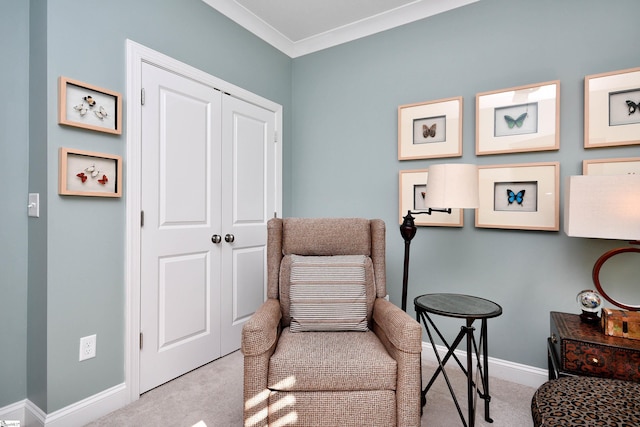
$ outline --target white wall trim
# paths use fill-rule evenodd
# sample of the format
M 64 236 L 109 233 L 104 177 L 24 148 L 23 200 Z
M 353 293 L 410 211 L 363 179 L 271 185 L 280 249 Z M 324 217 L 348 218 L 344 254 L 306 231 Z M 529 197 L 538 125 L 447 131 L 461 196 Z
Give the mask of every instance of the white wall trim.
M 25 404 L 24 412 L 25 416 L 25 425 L 28 427 L 41 427 L 45 425 L 46 415 L 40 408 L 31 402 L 32 401 L 27 400 Z
M 247 9 L 235 1 L 223 0 L 202 0 L 207 4 L 290 57 L 294 58 L 348 42 L 441 13 L 476 2 L 477 0 L 414 0 L 400 7 L 321 33 L 299 40 L 293 41 Z
M 126 405 L 128 401 L 128 393 L 125 383 L 117 385 L 59 410 L 46 415 L 45 426 L 50 427 L 61 427 L 82 426 L 114 411 Z
M 19 420 L 21 426 L 34 427 L 67 427 L 82 426 L 126 405 L 129 394 L 124 383 L 122 383 L 54 412 L 47 414 L 28 399 L 0 408 L 0 420 Z
M 0 409 L 0 420 L 4 420 L 19 421 L 21 426 L 25 424 L 25 407 L 27 400 L 19 401 L 1 408 Z
M 521 364 L 500 359 L 489 357 L 488 360 L 489 372 L 489 376 L 522 385 L 537 388 L 548 380 L 548 370 Z M 422 342 L 422 359 L 438 363 L 431 344 L 428 342 Z M 466 359 L 466 351 L 462 350 L 457 350 L 454 352 L 463 363 Z M 437 350 L 442 358 L 447 353 L 447 347 L 440 345 L 436 345 Z M 454 361 L 449 360 L 445 368 L 451 366 L 452 369 L 458 369 Z

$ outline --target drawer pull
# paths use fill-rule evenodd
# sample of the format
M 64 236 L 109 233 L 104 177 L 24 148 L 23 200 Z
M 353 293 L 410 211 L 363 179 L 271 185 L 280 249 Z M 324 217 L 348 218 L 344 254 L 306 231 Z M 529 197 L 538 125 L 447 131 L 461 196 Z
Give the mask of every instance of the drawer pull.
M 586 359 L 587 364 L 594 366 L 599 367 L 601 366 L 600 360 L 596 357 L 590 357 Z
M 558 341 L 557 337 L 555 333 L 552 333 L 551 336 L 551 340 L 553 344 L 557 344 L 558 342 Z

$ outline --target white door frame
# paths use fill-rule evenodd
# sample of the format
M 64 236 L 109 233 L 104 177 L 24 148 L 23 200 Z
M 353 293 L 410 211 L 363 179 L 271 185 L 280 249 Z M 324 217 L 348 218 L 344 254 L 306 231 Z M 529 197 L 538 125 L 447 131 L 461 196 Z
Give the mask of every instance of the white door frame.
M 125 187 L 126 209 L 125 266 L 125 382 L 129 395 L 128 403 L 139 399 L 139 343 L 140 321 L 140 261 L 141 161 L 141 114 L 138 106 L 141 101 L 142 86 L 141 77 L 141 64 L 145 62 L 177 73 L 216 88 L 233 96 L 271 111 L 276 115 L 276 133 L 277 137 L 275 163 L 276 213 L 281 216 L 282 202 L 282 106 L 165 55 L 130 40 L 126 40 L 126 97 L 128 101 L 127 116 L 126 180 Z

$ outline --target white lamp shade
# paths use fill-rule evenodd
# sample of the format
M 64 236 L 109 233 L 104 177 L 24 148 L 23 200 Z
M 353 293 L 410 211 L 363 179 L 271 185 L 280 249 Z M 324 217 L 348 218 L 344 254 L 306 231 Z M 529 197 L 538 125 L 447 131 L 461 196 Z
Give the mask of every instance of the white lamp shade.
M 571 176 L 566 179 L 564 206 L 564 231 L 568 236 L 594 238 L 628 240 L 640 240 L 640 175 L 604 175 L 586 176 Z
M 477 208 L 479 204 L 478 187 L 478 170 L 476 165 L 470 164 L 438 164 L 429 166 L 427 176 L 427 186 L 425 200 L 425 206 L 429 208 L 439 208 L 443 209 L 452 208 Z

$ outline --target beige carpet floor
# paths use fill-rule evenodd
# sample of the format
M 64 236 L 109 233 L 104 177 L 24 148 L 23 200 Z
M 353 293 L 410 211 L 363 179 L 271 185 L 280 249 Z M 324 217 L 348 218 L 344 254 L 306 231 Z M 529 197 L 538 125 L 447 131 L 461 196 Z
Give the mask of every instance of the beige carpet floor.
M 135 402 L 89 424 L 92 427 L 164 426 L 181 427 L 242 427 L 242 386 L 243 364 L 242 354 L 238 351 L 219 359 L 144 394 Z M 484 420 L 484 400 L 477 399 L 476 426 L 511 427 L 529 427 L 533 425 L 531 418 L 530 401 L 536 389 L 497 379 L 490 378 L 491 404 L 491 416 L 495 422 L 489 423 Z M 421 427 L 439 427 L 463 426 L 445 382 L 441 375 L 427 395 L 427 401 L 422 418 Z M 448 371 L 466 419 L 466 379 L 453 363 Z M 423 361 L 424 385 L 435 369 L 435 363 L 428 361 Z

